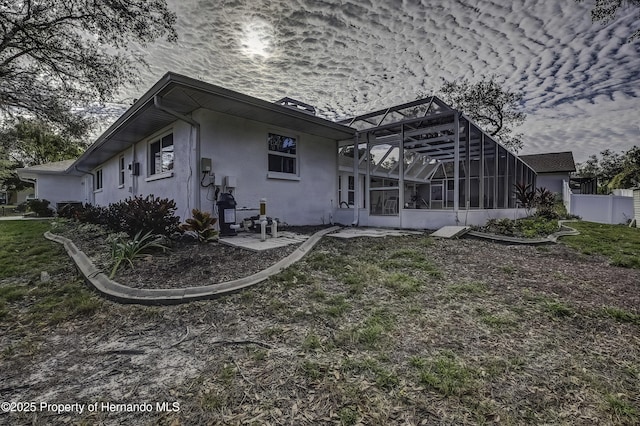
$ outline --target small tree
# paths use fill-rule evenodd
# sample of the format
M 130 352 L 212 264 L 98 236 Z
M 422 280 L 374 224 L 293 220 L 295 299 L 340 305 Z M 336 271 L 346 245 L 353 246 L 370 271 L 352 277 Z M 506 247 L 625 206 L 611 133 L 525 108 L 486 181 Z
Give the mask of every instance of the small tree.
M 173 42 L 177 37 L 174 27 L 177 16 L 167 8 L 166 0 L 89 1 L 81 0 L 15 0 L 0 2 L 0 110 L 6 114 L 35 116 L 75 135 L 83 134 L 88 130 L 89 120 L 72 112 L 74 107 L 92 102 L 109 100 L 121 85 L 136 82 L 135 67 L 144 61 L 133 54 L 132 42 L 143 46 L 163 36 Z
M 512 126 L 520 126 L 526 118 L 526 114 L 521 111 L 521 105 L 523 101 L 523 95 L 506 89 L 497 81 L 498 77 L 493 75 L 489 77 L 483 77 L 481 81 L 474 83 L 465 80 L 446 82 L 439 91 L 443 100 L 456 109 L 460 110 L 472 119 L 485 131 L 506 147 L 515 152 L 523 147 L 522 134 L 515 134 Z
M 44 122 L 37 120 L 20 118 L 14 123 L 0 130 L 0 187 L 4 187 L 10 191 L 19 191 L 32 186 L 20 180 L 16 172 L 17 168 L 76 158 L 83 152 L 86 146 L 80 139 L 70 137 L 57 132 Z
M 638 14 L 640 11 L 640 0 L 595 0 L 595 4 L 590 12 L 592 20 L 592 22 L 599 22 L 602 24 L 606 24 L 614 20 L 619 10 L 626 9 L 627 14 Z M 634 40 L 640 37 L 640 29 L 637 29 L 628 39 L 629 42 Z M 575 0 L 579 3 L 581 3 L 585 0 Z

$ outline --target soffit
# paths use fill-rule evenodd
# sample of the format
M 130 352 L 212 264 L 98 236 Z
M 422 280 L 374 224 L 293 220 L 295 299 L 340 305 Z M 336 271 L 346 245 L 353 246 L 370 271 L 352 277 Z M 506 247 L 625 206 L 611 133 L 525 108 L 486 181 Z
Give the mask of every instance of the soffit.
M 262 100 L 193 79 L 175 74 L 168 74 L 161 80 L 117 120 L 80 158 L 68 172 L 78 174 L 91 170 L 131 146 L 176 121 L 176 117 L 156 107 L 153 100 L 156 96 L 161 100 L 162 106 L 187 116 L 196 110 L 202 108 L 297 131 L 336 140 L 353 138 L 354 129 L 281 105 Z

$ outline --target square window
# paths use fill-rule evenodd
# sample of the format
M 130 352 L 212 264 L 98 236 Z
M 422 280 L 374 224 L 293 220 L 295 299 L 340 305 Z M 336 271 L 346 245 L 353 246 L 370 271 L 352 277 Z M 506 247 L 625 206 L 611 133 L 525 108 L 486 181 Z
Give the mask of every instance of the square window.
M 154 141 L 149 144 L 149 175 L 154 175 L 173 170 L 174 164 L 174 152 L 173 135 L 172 133 Z
M 268 136 L 268 171 L 273 172 L 293 174 L 297 174 L 297 139 L 293 137 L 280 135 L 279 134 L 269 133 Z

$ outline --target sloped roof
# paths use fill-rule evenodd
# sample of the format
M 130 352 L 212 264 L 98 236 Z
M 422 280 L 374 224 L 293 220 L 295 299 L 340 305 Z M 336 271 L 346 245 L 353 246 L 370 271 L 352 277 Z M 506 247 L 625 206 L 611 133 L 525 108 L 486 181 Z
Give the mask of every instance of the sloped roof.
M 567 152 L 562 152 L 527 155 L 520 155 L 519 158 L 529 165 L 537 173 L 549 173 L 572 172 L 576 171 L 573 155 L 571 151 L 565 151 Z
M 43 174 L 60 174 L 65 172 L 73 164 L 75 160 L 71 159 L 72 160 L 66 160 L 48 163 L 22 168 L 17 169 L 18 175 L 22 178 L 32 179 L 36 178 L 36 175 Z
M 316 135 L 339 140 L 351 138 L 354 134 L 354 129 L 313 115 L 301 110 L 263 100 L 185 76 L 169 72 L 162 77 L 156 84 L 139 99 L 108 129 L 98 138 L 72 166 L 75 170 L 69 171 L 75 173 L 92 169 L 128 147 L 154 132 L 176 121 L 176 116 L 159 107 L 159 103 L 186 117 L 198 108 L 203 108 Z

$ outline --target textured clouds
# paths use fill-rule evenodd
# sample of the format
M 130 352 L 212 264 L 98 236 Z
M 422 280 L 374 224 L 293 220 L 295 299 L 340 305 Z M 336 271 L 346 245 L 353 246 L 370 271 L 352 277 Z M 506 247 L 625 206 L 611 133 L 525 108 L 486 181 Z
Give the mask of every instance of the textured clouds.
M 626 44 L 626 39 L 638 26 L 638 14 L 626 16 L 607 26 L 591 23 L 586 4 L 571 1 L 497 0 L 411 0 L 399 1 L 377 0 L 287 0 L 251 1 L 168 0 L 178 15 L 178 45 L 158 44 L 144 51 L 150 66 L 141 86 L 127 91 L 129 97 L 138 97 L 167 71 L 174 71 L 268 100 L 289 96 L 316 106 L 327 118 L 340 118 L 415 99 L 418 93 L 430 94 L 438 89 L 443 81 L 464 78 L 474 80 L 493 72 L 502 77 L 509 88 L 523 92 L 528 120 L 519 130 L 525 134 L 525 153 L 572 149 L 579 161 L 605 148 L 626 149 L 640 142 L 637 118 L 640 107 L 640 41 Z

